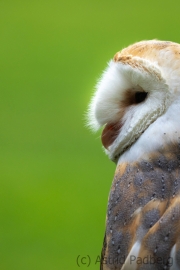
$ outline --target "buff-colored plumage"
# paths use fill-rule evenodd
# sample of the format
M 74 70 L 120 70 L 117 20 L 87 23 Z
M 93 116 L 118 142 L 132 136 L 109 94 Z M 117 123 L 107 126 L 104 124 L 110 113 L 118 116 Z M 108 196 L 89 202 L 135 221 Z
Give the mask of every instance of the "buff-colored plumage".
M 154 40 L 140 42 L 130 46 L 115 54 L 114 58 L 106 69 L 97 85 L 97 89 L 89 107 L 89 125 L 95 129 L 104 126 L 102 133 L 102 142 L 106 152 L 110 158 L 118 164 L 116 170 L 109 197 L 104 242 L 102 252 L 101 269 L 106 270 L 120 269 L 124 270 L 139 269 L 143 270 L 152 269 L 167 269 L 176 270 L 180 269 L 180 45 L 175 43 Z

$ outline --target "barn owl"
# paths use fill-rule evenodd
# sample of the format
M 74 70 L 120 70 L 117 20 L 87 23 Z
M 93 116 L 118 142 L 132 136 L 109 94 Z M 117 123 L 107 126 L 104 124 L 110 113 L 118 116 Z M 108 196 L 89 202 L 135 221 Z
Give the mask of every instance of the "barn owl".
M 89 106 L 88 114 L 89 124 L 92 129 L 96 130 L 103 126 L 101 138 L 104 149 L 109 158 L 116 163 L 116 169 L 109 196 L 106 220 L 106 227 L 101 260 L 101 269 L 106 270 L 120 269 L 124 270 L 139 269 L 143 270 L 152 269 L 167 269 L 176 270 L 180 269 L 180 45 L 176 43 L 156 40 L 137 42 L 136 43 L 118 52 L 108 64 L 99 81 Z

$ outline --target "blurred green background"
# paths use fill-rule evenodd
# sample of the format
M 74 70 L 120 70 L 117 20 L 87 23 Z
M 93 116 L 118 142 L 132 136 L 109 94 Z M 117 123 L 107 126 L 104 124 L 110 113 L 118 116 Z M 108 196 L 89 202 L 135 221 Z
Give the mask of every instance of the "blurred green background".
M 85 127 L 84 115 L 97 80 L 107 63 L 117 51 L 126 46 L 137 41 L 155 38 L 180 42 L 180 33 L 179 1 L 141 1 L 106 1 L 81 1 L 33 0 L 29 1 L 1 0 L 0 5 L 0 202 L 0 270 L 30 270 L 86 269 L 87 265 L 81 265 L 80 269 L 76 263 L 77 256 L 91 256 L 90 270 L 99 269 L 99 262 L 95 263 L 98 255 L 100 255 L 104 234 L 107 199 L 113 177 L 115 166 L 103 153 L 99 137 L 101 133 L 93 134 Z

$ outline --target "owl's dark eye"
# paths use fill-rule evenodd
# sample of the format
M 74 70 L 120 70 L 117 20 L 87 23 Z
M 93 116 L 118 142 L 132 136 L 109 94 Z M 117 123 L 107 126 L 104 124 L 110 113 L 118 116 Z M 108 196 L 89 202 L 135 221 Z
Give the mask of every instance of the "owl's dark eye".
M 146 98 L 148 93 L 146 92 L 136 92 L 135 95 L 135 103 L 137 104 L 143 102 Z

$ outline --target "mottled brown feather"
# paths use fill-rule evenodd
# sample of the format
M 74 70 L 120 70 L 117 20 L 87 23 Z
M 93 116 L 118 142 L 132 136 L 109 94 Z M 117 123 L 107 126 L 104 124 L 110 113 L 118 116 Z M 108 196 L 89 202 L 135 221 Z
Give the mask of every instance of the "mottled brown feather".
M 168 260 L 172 247 L 177 243 L 177 249 L 176 253 L 180 255 L 180 225 L 179 227 L 180 218 L 180 145 L 168 145 L 160 152 L 158 151 L 149 156 L 147 160 L 143 160 L 136 162 L 119 164 L 116 170 L 109 198 L 107 214 L 107 224 L 102 255 L 102 263 L 104 257 L 107 263 L 101 265 L 101 269 L 114 269 L 122 269 L 123 265 L 114 263 L 120 258 L 126 259 L 132 247 L 138 239 L 141 245 L 138 257 L 143 258 L 151 255 L 156 261 L 158 257 L 162 258 L 162 264 L 156 263 L 150 266 L 146 265 L 146 268 L 141 264 L 137 264 L 137 269 L 162 269 L 166 266 L 169 270 Z M 180 259 L 179 266 L 180 268 Z

